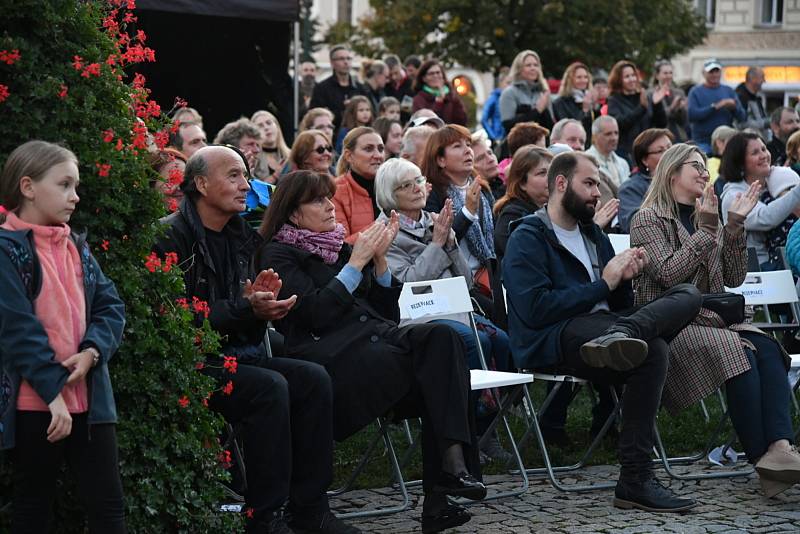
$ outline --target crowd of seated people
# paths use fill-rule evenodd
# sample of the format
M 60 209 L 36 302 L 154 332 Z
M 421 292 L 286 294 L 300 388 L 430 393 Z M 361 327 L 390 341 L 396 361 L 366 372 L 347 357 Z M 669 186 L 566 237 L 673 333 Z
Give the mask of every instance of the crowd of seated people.
M 800 455 L 794 447 L 785 349 L 773 338 L 744 321 L 731 324 L 705 306 L 703 297 L 743 283 L 750 247 L 763 270 L 784 269 L 781 249 L 800 250 L 800 234 L 792 225 L 800 214 L 799 123 L 795 109 L 781 108 L 772 114 L 768 140 L 759 132 L 735 129 L 749 113 L 720 80 L 721 65 L 711 58 L 703 67 L 704 82 L 685 95 L 673 85 L 671 64 L 659 61 L 648 89 L 632 61 L 619 61 L 607 79 L 576 61 L 561 76 L 562 90 L 552 92 L 537 52 L 520 51 L 508 72 L 508 84 L 494 95 L 498 125 L 493 132 L 469 131 L 472 121 L 439 60 L 391 56 L 363 64 L 362 82 L 351 72 L 352 52 L 339 44 L 330 49 L 332 76 L 314 85 L 296 135 L 285 134 L 273 113 L 261 109 L 224 125 L 209 147 L 201 115 L 191 108 L 178 109 L 169 147 L 150 156 L 167 212 L 164 237 L 152 246 L 158 254 L 176 253 L 188 296 L 209 301 L 211 326 L 223 336 L 223 352 L 239 361 L 232 395 L 212 395 L 208 406 L 237 428 L 245 451 L 247 532 L 360 532 L 331 513 L 326 492 L 332 481 L 334 441 L 343 441 L 379 418 L 422 418 L 423 496 L 422 532 L 437 532 L 467 523 L 472 514 L 449 497 L 485 498 L 480 465 L 512 458 L 493 431 L 478 445 L 498 410 L 490 398 L 470 391 L 470 369 L 488 369 L 554 371 L 589 380 L 601 394 L 591 430 L 598 431 L 613 409 L 612 387 L 623 394 L 618 436 L 620 469 L 614 506 L 660 512 L 684 511 L 698 504 L 659 483 L 652 470 L 655 416 L 662 406 L 675 414 L 721 388 L 726 392 L 733 426 L 766 496 L 773 497 L 800 482 Z M 474 302 L 477 335 L 460 319 L 400 321 L 398 302 L 402 283 L 462 277 Z M 541 418 L 546 439 L 563 445 L 571 441 L 563 429 L 571 396 L 567 389 Z M 269 202 L 257 231 L 244 221 L 248 195 L 256 185 L 269 188 Z M 629 232 L 631 247 L 616 253 L 608 236 Z M 708 156 L 719 159 L 717 179 L 710 177 Z M 221 381 L 218 364 L 199 370 Z

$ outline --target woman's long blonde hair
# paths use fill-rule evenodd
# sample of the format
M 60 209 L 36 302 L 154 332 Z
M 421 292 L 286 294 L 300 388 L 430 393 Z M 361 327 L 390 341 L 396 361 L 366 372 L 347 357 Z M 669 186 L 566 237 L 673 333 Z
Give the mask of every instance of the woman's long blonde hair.
M 681 171 L 683 164 L 695 153 L 700 154 L 705 165 L 707 160 L 705 154 L 697 146 L 680 143 L 674 145 L 665 151 L 655 169 L 649 189 L 641 205 L 641 209 L 650 207 L 671 213 L 677 218 L 679 217 L 678 204 L 674 197 L 672 185 L 672 178 Z
M 280 124 L 276 117 L 270 112 L 266 110 L 259 110 L 254 113 L 251 118 L 251 121 L 255 123 L 258 117 L 265 115 L 273 121 L 277 129 L 276 142 L 277 150 L 278 148 L 279 159 L 283 160 L 289 157 L 290 149 L 286 143 L 284 138 Z
M 540 57 L 537 52 L 530 50 L 523 50 L 517 54 L 512 63 L 510 69 L 510 74 L 512 82 L 516 82 L 522 80 L 521 76 L 524 60 L 529 56 L 534 56 L 539 63 L 539 77 L 534 84 L 539 85 L 540 90 L 544 92 L 547 88 L 544 76 L 543 66 Z

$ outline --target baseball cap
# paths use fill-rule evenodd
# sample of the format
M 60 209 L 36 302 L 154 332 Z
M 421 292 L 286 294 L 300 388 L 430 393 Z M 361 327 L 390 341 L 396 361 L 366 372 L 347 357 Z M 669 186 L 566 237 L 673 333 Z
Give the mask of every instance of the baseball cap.
M 417 117 L 410 121 L 410 125 L 413 127 L 420 126 L 430 122 L 436 124 L 437 128 L 442 128 L 445 124 L 443 120 L 437 116 L 421 116 Z
M 709 72 L 715 69 L 721 69 L 722 67 L 718 60 L 715 58 L 708 58 L 704 63 L 703 68 L 704 72 Z

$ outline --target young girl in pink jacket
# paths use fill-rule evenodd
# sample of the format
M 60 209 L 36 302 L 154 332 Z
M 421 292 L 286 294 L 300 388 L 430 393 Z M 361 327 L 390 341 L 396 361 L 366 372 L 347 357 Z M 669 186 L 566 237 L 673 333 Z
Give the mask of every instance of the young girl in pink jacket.
M 113 285 L 102 272 L 82 237 L 74 235 L 67 224 L 79 201 L 78 193 L 79 176 L 76 156 L 64 147 L 41 141 L 29 141 L 11 152 L 0 175 L 0 201 L 6 212 L 0 215 L 0 347 L 0 446 L 11 451 L 13 475 L 12 533 L 49 533 L 52 521 L 52 504 L 57 492 L 57 476 L 65 460 L 77 482 L 78 492 L 88 513 L 90 533 L 126 533 L 115 429 L 116 413 L 107 366 L 120 341 L 124 324 L 124 306 Z

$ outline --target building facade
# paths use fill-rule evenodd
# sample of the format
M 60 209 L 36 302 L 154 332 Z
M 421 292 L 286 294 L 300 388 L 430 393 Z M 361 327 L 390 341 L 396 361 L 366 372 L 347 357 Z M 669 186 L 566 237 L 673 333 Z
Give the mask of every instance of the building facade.
M 767 105 L 769 109 L 782 105 L 796 105 L 800 92 L 800 0 L 695 0 L 695 6 L 706 18 L 710 34 L 702 45 L 673 60 L 676 81 L 691 80 L 696 83 L 702 81 L 702 64 L 708 57 L 716 57 L 723 66 L 723 83 L 734 86 L 743 81 L 748 67 L 757 65 L 764 69 L 766 81 L 762 89 L 767 99 Z

